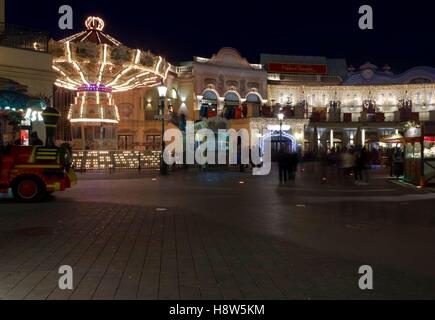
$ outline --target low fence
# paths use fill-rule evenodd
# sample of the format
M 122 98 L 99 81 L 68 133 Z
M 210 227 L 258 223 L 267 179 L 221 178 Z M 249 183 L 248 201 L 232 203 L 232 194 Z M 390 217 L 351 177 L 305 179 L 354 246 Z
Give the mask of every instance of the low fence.
M 77 173 L 78 172 L 107 172 L 111 173 L 118 172 L 142 171 L 143 170 L 158 169 L 160 164 L 160 159 L 161 151 L 106 151 L 84 150 L 82 151 L 73 151 L 73 165 Z
M 0 45 L 3 46 L 13 48 L 23 49 L 42 52 L 48 52 L 49 33 L 45 31 L 41 31 L 28 28 L 11 24 L 5 24 L 4 22 L 0 22 Z

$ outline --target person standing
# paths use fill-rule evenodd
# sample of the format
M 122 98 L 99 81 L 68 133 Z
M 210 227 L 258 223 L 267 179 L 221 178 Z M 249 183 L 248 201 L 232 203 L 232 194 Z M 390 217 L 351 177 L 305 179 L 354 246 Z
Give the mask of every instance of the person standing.
M 355 168 L 356 166 L 355 175 L 355 181 L 357 184 L 368 183 L 368 175 L 367 171 L 368 167 L 368 153 L 365 147 L 363 147 L 357 154 L 356 159 L 356 163 Z
M 344 150 L 341 155 L 341 165 L 343 172 L 345 180 L 345 182 L 347 177 L 353 174 L 355 174 L 355 165 L 356 167 L 355 160 L 355 154 L 353 153 L 348 149 L 344 149 Z
M 387 148 L 386 152 L 385 153 L 387 160 L 387 165 L 389 168 L 390 173 L 390 177 L 393 177 L 394 175 L 394 171 L 393 167 L 394 167 L 393 163 L 394 151 L 392 148 Z
M 294 153 L 289 154 L 289 170 L 288 174 L 289 176 L 289 180 L 294 182 L 296 178 L 296 174 L 299 162 L 298 155 L 296 152 L 292 152 Z
M 399 178 L 399 177 L 403 175 L 404 167 L 403 149 L 401 148 L 396 148 L 396 150 L 393 157 L 394 173 L 395 176 L 398 180 Z
M 31 133 L 29 139 L 29 145 L 32 146 L 42 146 L 43 144 L 42 140 L 39 137 L 37 132 L 35 131 Z
M 279 180 L 280 184 L 287 183 L 288 179 L 288 170 L 289 166 L 288 162 L 288 158 L 286 157 L 286 153 L 282 150 L 280 150 L 277 157 L 279 169 Z

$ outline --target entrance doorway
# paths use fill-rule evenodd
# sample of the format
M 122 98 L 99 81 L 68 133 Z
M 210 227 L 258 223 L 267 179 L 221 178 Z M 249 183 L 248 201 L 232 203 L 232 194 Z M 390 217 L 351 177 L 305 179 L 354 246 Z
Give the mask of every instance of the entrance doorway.
M 133 148 L 133 136 L 131 135 L 122 135 L 118 136 L 118 149 L 121 150 L 132 150 Z
M 287 132 L 283 132 L 282 136 L 282 140 L 279 139 L 281 139 L 280 134 L 279 132 L 273 132 L 272 134 L 264 137 L 263 138 L 262 152 L 264 152 L 265 148 L 264 147 L 264 141 L 270 141 L 271 145 L 271 160 L 275 162 L 277 158 L 278 153 L 282 147 L 285 152 L 295 152 L 297 151 L 297 147 L 295 138 Z
M 282 136 L 282 141 L 280 141 L 280 137 L 279 136 L 275 136 L 271 138 L 272 161 L 277 161 L 277 156 L 282 147 L 283 152 L 288 153 L 294 152 L 293 151 L 293 144 L 292 140 L 287 137 Z

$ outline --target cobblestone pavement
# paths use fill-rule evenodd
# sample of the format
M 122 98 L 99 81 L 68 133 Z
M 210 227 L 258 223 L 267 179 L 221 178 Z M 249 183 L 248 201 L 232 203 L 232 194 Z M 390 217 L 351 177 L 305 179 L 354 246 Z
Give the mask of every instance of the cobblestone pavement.
M 276 172 L 267 177 L 253 177 L 249 173 L 180 171 L 162 178 L 155 173 L 81 176 L 77 187 L 54 196 L 45 202 L 31 205 L 17 204 L 10 200 L 0 200 L 0 299 L 284 299 L 435 298 L 435 194 L 416 189 L 399 186 L 388 181 L 382 171 L 374 172 L 368 185 L 356 186 L 350 177 L 343 179 L 338 171 L 330 170 L 323 172 L 313 165 L 305 165 L 294 184 L 278 187 Z M 362 292 L 358 287 L 360 265 L 371 265 L 374 269 L 374 290 Z M 74 272 L 74 291 L 60 290 L 58 268 L 62 265 L 72 265 Z

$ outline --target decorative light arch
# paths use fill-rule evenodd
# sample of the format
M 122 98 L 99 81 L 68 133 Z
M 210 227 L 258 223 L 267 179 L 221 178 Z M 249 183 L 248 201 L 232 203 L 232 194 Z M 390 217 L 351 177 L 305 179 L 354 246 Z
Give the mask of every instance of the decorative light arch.
M 279 137 L 281 136 L 279 132 L 275 132 L 271 131 L 271 132 L 262 137 L 261 142 L 261 149 L 264 150 L 264 144 L 266 140 L 270 140 L 275 137 Z M 293 135 L 290 134 L 286 132 L 283 132 L 282 135 L 283 138 L 286 138 L 292 142 L 291 148 L 292 146 L 292 152 L 297 152 L 297 145 L 296 140 Z

